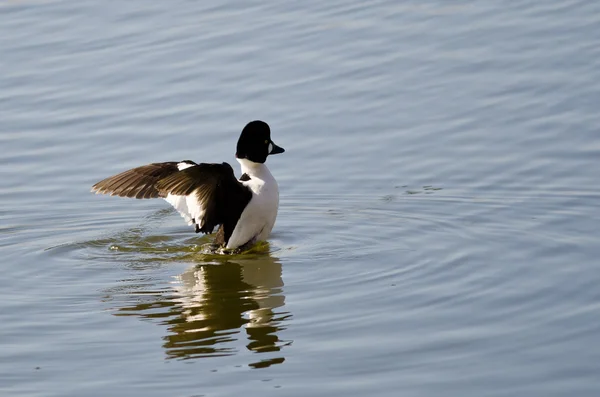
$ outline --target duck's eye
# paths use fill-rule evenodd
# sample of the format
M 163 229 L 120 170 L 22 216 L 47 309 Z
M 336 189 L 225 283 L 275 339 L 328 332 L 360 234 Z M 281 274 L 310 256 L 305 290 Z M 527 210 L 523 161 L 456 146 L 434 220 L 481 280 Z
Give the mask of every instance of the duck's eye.
M 264 143 L 267 144 L 270 142 L 267 140 L 266 139 Z

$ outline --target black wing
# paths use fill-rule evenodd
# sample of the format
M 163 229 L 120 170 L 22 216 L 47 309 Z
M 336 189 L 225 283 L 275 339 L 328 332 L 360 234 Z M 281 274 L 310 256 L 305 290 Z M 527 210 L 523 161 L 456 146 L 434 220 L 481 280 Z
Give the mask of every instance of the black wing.
M 162 179 L 178 172 L 180 164 L 192 165 L 196 165 L 194 162 L 187 160 L 182 162 L 172 162 L 154 163 L 134 168 L 123 172 L 105 179 L 93 185 L 92 191 L 101 194 L 108 194 L 115 196 L 143 199 L 165 197 L 167 196 L 156 189 L 156 183 Z
M 236 179 L 232 167 L 227 163 L 221 164 L 199 164 L 171 174 L 157 182 L 155 186 L 159 194 L 164 195 L 170 194 L 175 195 L 192 195 L 196 198 L 197 210 L 189 209 L 202 215 L 200 219 L 194 214 L 201 231 L 205 233 L 211 233 L 216 225 L 223 225 L 224 243 L 228 241 L 244 209 L 252 197 L 252 191 Z

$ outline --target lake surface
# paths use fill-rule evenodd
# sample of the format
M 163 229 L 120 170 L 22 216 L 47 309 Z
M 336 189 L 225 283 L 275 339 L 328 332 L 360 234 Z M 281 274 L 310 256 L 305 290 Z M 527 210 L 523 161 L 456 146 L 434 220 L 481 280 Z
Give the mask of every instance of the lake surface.
M 600 396 L 600 3 L 591 1 L 513 2 L 456 1 L 343 1 L 284 3 L 231 0 L 213 3 L 190 1 L 150 2 L 1 0 L 0 13 L 0 395 L 5 396 L 500 396 Z M 163 200 L 130 200 L 90 194 L 91 184 L 125 169 L 151 162 L 190 159 L 202 162 L 230 162 L 240 174 L 233 155 L 241 127 L 254 118 L 270 123 L 274 141 L 287 151 L 267 162 L 279 183 L 281 199 L 277 223 L 268 244 L 242 256 L 208 256 L 198 248 L 211 239 L 197 236 Z

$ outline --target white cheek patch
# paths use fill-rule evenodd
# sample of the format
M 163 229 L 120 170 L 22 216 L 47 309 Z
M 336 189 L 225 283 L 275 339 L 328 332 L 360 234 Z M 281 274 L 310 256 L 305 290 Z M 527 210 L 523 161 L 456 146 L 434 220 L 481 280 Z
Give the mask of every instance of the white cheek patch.
M 269 143 L 268 150 L 269 155 L 272 151 L 273 149 L 273 144 L 271 143 Z

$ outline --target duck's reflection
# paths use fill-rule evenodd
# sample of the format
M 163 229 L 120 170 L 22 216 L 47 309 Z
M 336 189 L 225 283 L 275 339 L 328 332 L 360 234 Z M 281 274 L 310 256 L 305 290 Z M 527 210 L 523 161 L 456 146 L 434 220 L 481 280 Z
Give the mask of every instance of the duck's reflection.
M 285 328 L 285 323 L 292 316 L 282 309 L 285 303 L 281 265 L 279 261 L 269 255 L 245 258 L 241 256 L 234 259 L 222 259 L 193 266 L 180 275 L 170 290 L 154 295 L 157 301 L 149 302 L 145 294 L 145 302 L 118 309 L 116 315 L 133 315 L 160 320 L 168 329 L 164 345 L 168 357 L 183 359 L 236 354 L 243 344 L 251 351 L 259 353 L 280 351 L 282 347 L 291 342 L 280 340 L 279 332 Z M 263 367 L 283 362 L 284 357 L 275 357 L 252 364 L 251 367 Z

